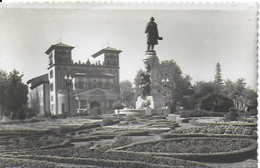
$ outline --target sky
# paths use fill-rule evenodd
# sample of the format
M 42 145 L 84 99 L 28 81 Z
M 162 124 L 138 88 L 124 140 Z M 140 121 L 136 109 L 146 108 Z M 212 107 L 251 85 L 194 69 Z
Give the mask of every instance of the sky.
M 128 80 L 132 82 L 138 70 L 145 68 L 142 60 L 145 56 L 146 44 L 146 40 L 145 27 L 151 16 L 154 17 L 159 29 L 159 33 L 163 38 L 155 48 L 158 57 L 160 61 L 173 59 L 180 67 L 183 74 L 191 76 L 193 84 L 197 81 L 214 81 L 216 63 L 220 62 L 223 80 L 230 79 L 234 81 L 240 78 L 244 78 L 249 87 L 256 89 L 257 73 L 257 9 L 255 5 L 205 5 L 165 4 L 149 6 L 149 5 L 126 6 L 122 5 L 112 6 L 108 4 L 104 5 L 100 5 L 95 4 L 67 6 L 60 7 L 59 5 L 51 6 L 25 6 L 17 5 L 1 5 L 0 16 L 0 69 L 10 72 L 14 68 L 24 74 L 24 83 L 32 78 L 47 73 L 48 63 L 48 57 L 44 52 L 52 45 L 61 42 L 75 47 L 72 51 L 72 57 L 75 62 L 79 61 L 86 62 L 89 58 L 92 62 L 96 61 L 91 55 L 108 46 L 122 50 L 120 57 L 120 81 Z

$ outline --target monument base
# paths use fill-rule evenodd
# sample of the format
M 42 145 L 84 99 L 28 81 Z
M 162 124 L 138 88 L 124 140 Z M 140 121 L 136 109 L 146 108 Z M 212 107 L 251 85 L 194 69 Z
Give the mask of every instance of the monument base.
M 149 105 L 149 107 L 151 107 L 153 109 L 162 108 L 163 104 L 163 100 L 159 99 L 156 99 L 152 96 L 148 96 L 145 98 L 143 99 L 140 95 L 137 99 L 136 104 L 136 109 L 144 108 L 145 106 Z

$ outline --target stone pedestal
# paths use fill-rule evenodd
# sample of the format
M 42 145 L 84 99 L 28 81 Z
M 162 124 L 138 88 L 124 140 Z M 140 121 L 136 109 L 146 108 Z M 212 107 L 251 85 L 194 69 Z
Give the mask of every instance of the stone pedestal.
M 142 104 L 148 101 L 150 102 L 150 107 L 153 109 L 162 109 L 162 108 L 164 104 L 164 97 L 160 91 L 161 89 L 161 87 L 159 83 L 158 72 L 159 74 L 159 60 L 157 56 L 155 51 L 150 51 L 145 53 L 145 57 L 143 60 L 147 70 L 147 73 L 149 73 L 151 82 L 150 88 L 151 88 L 150 96 L 148 96 L 145 98 L 138 97 L 136 104 L 136 107 L 137 109 L 142 107 Z

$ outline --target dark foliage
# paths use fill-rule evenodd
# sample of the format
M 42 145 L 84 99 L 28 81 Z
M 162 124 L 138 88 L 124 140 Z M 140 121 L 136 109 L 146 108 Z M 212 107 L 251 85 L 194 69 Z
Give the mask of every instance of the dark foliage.
M 228 112 L 230 107 L 234 107 L 233 101 L 227 97 L 222 95 L 214 94 L 213 94 L 204 98 L 201 102 L 200 108 L 208 111 L 223 112 Z
M 180 112 L 180 116 L 185 118 L 192 117 L 205 117 L 209 116 L 216 117 L 223 117 L 224 115 L 223 113 L 217 112 L 208 111 L 196 109 L 194 110 L 185 110 Z

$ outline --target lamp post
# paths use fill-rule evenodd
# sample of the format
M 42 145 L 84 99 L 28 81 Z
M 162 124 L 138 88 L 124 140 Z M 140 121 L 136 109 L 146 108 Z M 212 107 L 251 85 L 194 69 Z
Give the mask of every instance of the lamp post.
M 72 84 L 72 79 L 71 75 L 69 76 L 65 75 L 64 78 L 66 83 L 66 87 L 68 92 L 68 113 L 70 113 L 70 88 Z
M 166 106 L 167 93 L 169 88 L 168 89 L 169 85 L 169 80 L 167 77 L 166 79 L 164 78 L 162 79 L 163 87 L 163 94 L 165 99 L 164 106 Z

